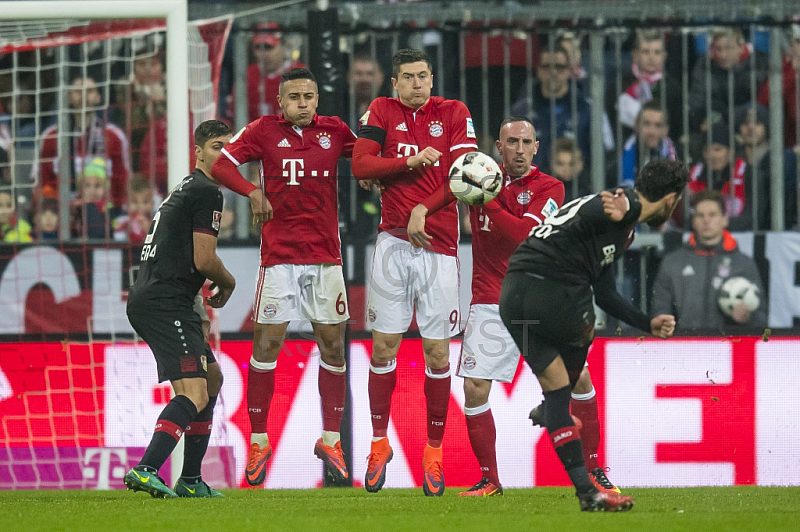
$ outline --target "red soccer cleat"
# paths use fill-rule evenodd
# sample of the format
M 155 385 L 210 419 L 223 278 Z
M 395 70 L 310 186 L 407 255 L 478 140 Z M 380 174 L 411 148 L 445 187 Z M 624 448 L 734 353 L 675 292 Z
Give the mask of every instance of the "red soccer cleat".
M 458 494 L 459 497 L 472 497 L 470 496 L 478 497 L 501 496 L 503 495 L 503 490 L 501 486 L 496 485 L 488 480 L 487 478 L 483 478 L 478 483 L 468 490 Z
M 590 495 L 579 496 L 581 511 L 593 511 L 618 512 L 630 510 L 634 504 L 634 498 L 607 491 L 599 491 Z
M 597 489 L 602 492 L 606 492 L 621 493 L 620 489 L 613 484 L 607 477 L 603 468 L 594 468 L 589 474 L 590 479 Z

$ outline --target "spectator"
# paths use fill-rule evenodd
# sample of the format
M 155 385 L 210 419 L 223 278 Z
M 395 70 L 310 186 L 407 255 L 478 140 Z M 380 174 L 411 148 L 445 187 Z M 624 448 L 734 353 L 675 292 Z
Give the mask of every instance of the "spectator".
M 739 250 L 736 240 L 727 230 L 728 219 L 725 213 L 725 201 L 718 191 L 701 191 L 693 199 L 692 233 L 687 244 L 665 256 L 662 262 L 655 281 L 651 314 L 670 313 L 676 315 L 678 331 L 686 332 L 699 329 L 723 330 L 726 334 L 746 330 L 761 329 L 767 325 L 767 310 L 766 295 L 755 262 Z M 752 313 L 742 304 L 734 308 L 733 317 L 729 317 L 722 312 L 718 304 L 719 290 L 725 280 L 735 277 L 744 277 L 759 286 L 762 304 Z
M 162 93 L 154 93 L 153 104 L 150 109 L 151 114 L 149 123 L 141 145 L 138 168 L 140 173 L 148 178 L 155 187 L 159 195 L 163 197 L 167 195 L 168 187 L 167 142 L 167 122 L 165 102 L 166 95 Z
M 97 157 L 88 161 L 84 166 L 78 178 L 79 197 L 72 202 L 72 234 L 73 238 L 108 239 L 110 235 L 112 226 L 111 222 L 115 217 L 116 211 L 108 199 L 108 181 L 106 167 L 106 162 L 103 158 Z
M 553 150 L 551 162 L 552 175 L 563 182 L 565 186 L 565 195 L 564 204 L 568 202 L 591 193 L 591 188 L 588 184 L 584 171 L 583 155 L 573 139 L 567 138 L 557 138 L 553 146 Z
M 44 131 L 39 156 L 39 165 L 33 167 L 34 178 L 40 184 L 42 197 L 58 198 L 59 192 L 60 164 L 58 158 L 58 141 L 60 135 L 69 135 L 71 148 L 69 156 L 73 157 L 72 173 L 69 177 L 70 189 L 74 191 L 76 186 L 74 177 L 81 173 L 84 160 L 100 157 L 106 160 L 106 170 L 110 178 L 111 199 L 116 207 L 124 206 L 126 185 L 130 171 L 128 139 L 120 128 L 106 120 L 101 97 L 94 79 L 80 76 L 72 77 L 67 96 L 69 108 L 69 127 L 67 132 L 60 132 L 55 124 Z
M 59 206 L 57 200 L 50 198 L 44 198 L 40 202 L 35 221 L 35 236 L 38 241 L 53 241 L 58 240 L 59 236 L 58 232 L 59 226 Z
M 358 240 L 371 241 L 376 233 L 380 218 L 380 193 L 375 185 L 369 191 L 355 185 L 355 181 L 339 179 L 340 218 L 343 222 L 348 237 Z M 384 73 L 378 62 L 367 53 L 359 52 L 354 55 L 348 73 L 349 90 L 355 105 L 353 112 L 348 112 L 350 128 L 357 132 L 359 125 L 359 120 L 366 112 L 371 102 L 378 96 L 390 96 L 389 91 L 384 90 Z M 339 175 L 352 175 L 350 159 L 340 158 L 339 163 Z M 355 209 L 348 208 L 352 201 L 356 202 Z
M 9 125 L 11 121 L 11 117 L 5 111 L 0 102 L 0 183 L 9 183 L 11 178 L 10 165 L 11 158 L 9 154 L 12 150 L 13 145 Z
M 163 61 L 162 52 L 152 46 L 146 45 L 136 52 L 133 62 L 133 66 L 130 77 L 115 85 L 115 105 L 112 117 L 117 124 L 126 125 L 129 132 L 131 151 L 134 155 L 134 171 L 147 171 L 140 166 L 135 165 L 140 161 L 138 154 L 147 133 L 155 117 L 164 114 L 166 87 L 166 77 Z
M 703 161 L 696 164 L 692 167 L 689 185 L 690 195 L 707 189 L 720 191 L 726 204 L 726 212 L 729 218 L 732 230 L 748 230 L 752 228 L 752 218 L 749 207 L 745 184 L 745 176 L 746 162 L 740 158 L 734 159 L 731 139 L 728 126 L 724 121 L 719 121 L 712 126 L 711 137 L 703 148 Z
M 566 137 L 575 139 L 578 146 L 586 156 L 590 153 L 591 109 L 589 101 L 579 93 L 573 94 L 576 90 L 571 82 L 571 66 L 568 53 L 562 46 L 551 50 L 546 49 L 541 52 L 540 62 L 536 70 L 536 80 L 532 94 L 532 99 L 526 96 L 527 92 L 512 106 L 510 114 L 528 118 L 535 126 L 540 146 L 534 161 L 543 173 L 553 174 L 549 159 L 552 152 L 552 143 L 555 138 Z M 604 143 L 607 150 L 613 148 L 613 138 L 607 118 L 604 114 Z
M 152 184 L 143 176 L 135 173 L 128 182 L 128 195 L 127 212 L 116 218 L 114 222 L 114 239 L 137 244 L 142 243 L 149 232 L 155 211 L 155 201 Z
M 797 100 L 800 89 L 797 84 L 800 77 L 800 24 L 793 24 L 790 31 L 787 52 L 784 56 L 782 75 L 782 90 L 784 110 L 784 147 L 793 148 L 797 143 Z M 768 81 L 762 85 L 758 93 L 758 103 L 766 107 L 769 107 L 769 85 Z
M 287 52 L 282 41 L 282 34 L 278 31 L 278 23 L 257 23 L 254 28 L 254 34 L 251 47 L 254 58 L 254 62 L 248 67 L 247 74 L 248 100 L 248 122 L 252 122 L 262 116 L 275 114 L 278 110 L 277 99 L 281 75 L 286 71 L 292 68 L 304 68 L 304 65 L 287 57 Z
M 623 151 L 619 185 L 633 187 L 639 170 L 651 161 L 668 159 L 676 161 L 676 153 L 673 141 L 668 137 L 669 125 L 669 114 L 661 108 L 660 102 L 653 100 L 642 105 L 636 119 L 634 133 L 626 142 Z
M 0 241 L 4 242 L 21 243 L 26 243 L 32 241 L 30 224 L 26 221 L 19 218 L 16 213 L 13 190 L 9 188 L 0 189 Z
M 654 101 L 664 108 L 673 120 L 681 116 L 680 87 L 673 84 L 664 71 L 666 56 L 664 34 L 659 30 L 637 30 L 633 49 L 631 70 L 623 80 L 624 93 L 620 94 L 617 102 L 618 120 L 628 131 L 635 128 L 642 106 L 648 102 Z M 680 135 L 680 128 L 674 128 L 673 136 Z M 670 135 L 668 130 L 664 135 Z
M 769 150 L 769 113 L 764 107 L 757 105 L 753 107 L 749 106 L 738 109 L 736 116 L 736 129 L 740 143 L 738 155 L 746 162 L 744 178 L 747 189 L 745 194 L 753 200 L 747 203 L 752 206 L 750 216 L 754 217 L 752 229 L 770 229 L 770 202 L 771 176 Z
M 355 105 L 354 113 L 350 113 L 348 124 L 352 129 L 357 128 L 359 120 L 367 110 L 371 102 L 378 96 L 390 96 L 383 89 L 385 75 L 379 63 L 367 53 L 358 53 L 353 56 L 347 78 L 350 92 L 353 97 Z
M 736 28 L 724 28 L 713 31 L 710 55 L 710 68 L 707 61 L 700 59 L 695 65 L 691 76 L 689 100 L 690 112 L 690 131 L 703 130 L 721 118 L 727 121 L 733 108 L 753 101 L 757 95 L 751 90 L 752 76 L 755 77 L 756 90 L 766 81 L 767 58 L 761 54 L 752 50 L 752 46 L 745 41 L 741 31 Z M 733 99 L 729 102 L 729 83 L 733 84 L 731 92 Z M 707 99 L 710 85 L 710 103 Z M 751 54 L 757 54 L 755 58 L 751 58 Z M 709 115 L 713 120 L 708 122 Z
M 567 52 L 568 62 L 570 66 L 570 74 L 572 79 L 578 84 L 581 94 L 588 96 L 586 84 L 588 77 L 587 72 L 583 64 L 583 57 L 581 49 L 581 44 L 582 40 L 581 36 L 570 30 L 557 32 L 555 44 L 556 48 L 561 47 Z

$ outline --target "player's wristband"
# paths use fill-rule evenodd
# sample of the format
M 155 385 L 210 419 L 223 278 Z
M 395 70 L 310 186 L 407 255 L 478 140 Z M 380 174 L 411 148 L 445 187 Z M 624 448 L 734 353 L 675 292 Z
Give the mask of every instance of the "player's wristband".
M 194 299 L 193 311 L 201 318 L 201 321 L 210 321 L 208 313 L 203 300 L 202 294 L 198 293 Z

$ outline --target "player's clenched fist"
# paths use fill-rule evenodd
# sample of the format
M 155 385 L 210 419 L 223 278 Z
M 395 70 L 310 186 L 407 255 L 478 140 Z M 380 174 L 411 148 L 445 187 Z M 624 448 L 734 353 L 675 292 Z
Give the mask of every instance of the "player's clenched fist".
M 265 223 L 271 220 L 273 216 L 273 209 L 271 204 L 261 189 L 256 189 L 247 194 L 251 202 L 251 207 L 253 214 L 253 224 Z
M 676 324 L 675 317 L 671 315 L 661 314 L 651 319 L 651 331 L 653 336 L 665 339 L 670 338 L 674 332 Z
M 409 168 L 417 168 L 420 166 L 431 166 L 437 162 L 443 153 L 430 146 L 424 149 L 415 155 L 411 156 L 407 160 L 407 164 Z
M 603 204 L 604 213 L 613 221 L 621 221 L 628 209 L 628 203 L 623 190 L 619 188 L 617 188 L 614 195 L 607 191 L 602 191 L 600 194 Z

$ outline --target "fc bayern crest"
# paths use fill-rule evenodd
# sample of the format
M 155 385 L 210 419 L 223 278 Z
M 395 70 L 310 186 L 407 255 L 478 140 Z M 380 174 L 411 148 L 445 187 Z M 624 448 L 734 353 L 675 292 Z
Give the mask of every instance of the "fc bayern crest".
M 324 135 L 319 136 L 319 145 L 324 149 L 330 149 L 332 145 L 330 138 Z
M 276 316 L 277 312 L 277 306 L 274 304 L 270 303 L 266 305 L 265 305 L 263 309 L 263 313 L 266 318 L 272 318 Z
M 516 198 L 519 204 L 523 205 L 527 205 L 531 200 L 531 196 L 529 192 L 527 191 L 523 191 L 518 194 L 517 198 Z
M 437 122 L 434 122 L 430 124 L 429 129 L 430 135 L 433 137 L 438 137 L 442 136 L 443 132 L 443 127 L 441 123 Z
M 466 370 L 474 370 L 477 365 L 477 361 L 475 357 L 471 356 L 466 356 L 463 361 L 463 365 Z

